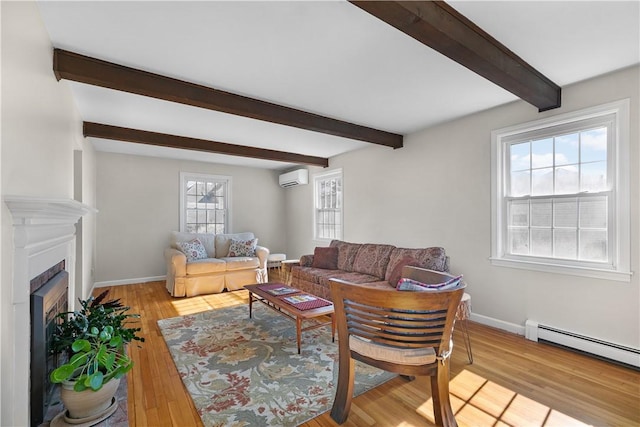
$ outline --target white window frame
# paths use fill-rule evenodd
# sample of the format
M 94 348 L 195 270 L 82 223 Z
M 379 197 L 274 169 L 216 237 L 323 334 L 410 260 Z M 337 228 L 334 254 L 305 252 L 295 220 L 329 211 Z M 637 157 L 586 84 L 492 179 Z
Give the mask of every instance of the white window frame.
M 186 231 L 186 212 L 187 202 L 186 185 L 189 180 L 194 180 L 218 182 L 224 182 L 226 185 L 226 199 L 225 230 L 225 234 L 232 233 L 231 209 L 232 203 L 232 179 L 230 176 L 218 175 L 213 175 L 200 173 L 180 172 L 180 180 L 179 184 L 180 188 L 180 210 L 179 212 L 180 228 L 181 233 Z
M 492 218 L 492 242 L 491 263 L 496 266 L 516 268 L 565 274 L 625 282 L 631 281 L 630 263 L 630 206 L 629 202 L 630 188 L 629 163 L 629 98 L 619 101 L 492 131 L 492 160 L 491 164 L 492 186 L 491 200 Z M 611 179 L 610 183 L 609 226 L 609 245 L 610 263 L 598 263 L 532 256 L 513 255 L 507 252 L 507 181 L 506 174 L 509 173 L 508 144 L 519 134 L 538 132 L 542 134 L 546 129 L 559 126 L 569 126 L 575 122 L 612 115 L 615 134 L 608 144 L 608 175 Z
M 313 175 L 313 237 L 316 242 L 328 242 L 334 239 L 342 240 L 344 235 L 344 181 L 342 169 L 337 169 L 320 173 Z M 339 204 L 341 207 L 339 211 L 339 222 L 340 220 L 339 236 L 327 238 L 318 236 L 318 226 L 317 228 L 318 218 L 319 186 L 321 182 L 335 178 L 339 178 L 341 182 L 341 188 L 342 190 L 338 196 L 340 199 Z

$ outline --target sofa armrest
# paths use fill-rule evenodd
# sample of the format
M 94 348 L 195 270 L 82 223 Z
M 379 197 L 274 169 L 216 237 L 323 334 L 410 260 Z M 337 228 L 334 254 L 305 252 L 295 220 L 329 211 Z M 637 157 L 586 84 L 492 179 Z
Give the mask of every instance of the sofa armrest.
M 255 251 L 256 255 L 259 259 L 259 262 L 260 268 L 265 270 L 266 272 L 268 256 L 270 252 L 268 248 L 261 246 L 256 246 Z
M 313 263 L 313 261 L 314 255 L 310 254 L 312 255 L 304 255 L 300 257 L 300 266 L 305 267 L 311 267 Z
M 166 248 L 164 252 L 165 259 L 167 267 L 167 275 L 172 277 L 179 276 L 186 276 L 186 255 L 182 252 L 176 249 L 172 248 Z

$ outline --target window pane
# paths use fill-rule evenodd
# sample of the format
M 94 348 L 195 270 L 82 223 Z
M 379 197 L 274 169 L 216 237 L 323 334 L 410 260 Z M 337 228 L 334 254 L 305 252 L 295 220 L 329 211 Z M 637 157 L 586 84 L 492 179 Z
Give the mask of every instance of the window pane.
M 532 170 L 532 178 L 531 195 L 549 195 L 553 194 L 553 168 L 544 168 L 546 169 Z
M 579 258 L 583 260 L 601 262 L 607 260 L 607 232 L 598 230 L 580 230 Z
M 509 229 L 509 237 L 510 253 L 518 255 L 529 255 L 529 234 L 528 229 Z
M 593 163 L 583 164 L 581 168 L 581 191 L 595 192 L 607 190 L 607 170 L 606 162 L 597 162 Z
M 555 138 L 555 166 L 573 164 L 578 164 L 579 160 L 579 137 L 577 133 L 559 136 Z
M 509 226 L 520 226 L 529 227 L 529 201 L 511 201 L 509 204 Z
M 207 224 L 207 233 L 215 234 L 216 232 L 216 225 L 214 224 Z
M 547 227 L 551 228 L 552 224 L 552 203 L 551 199 L 547 199 L 543 200 L 533 200 L 531 203 L 531 225 L 537 227 Z
M 226 224 L 226 211 L 224 210 L 216 210 L 216 217 L 215 222 L 218 224 L 222 224 L 222 225 Z
M 193 195 L 194 196 L 189 195 L 188 197 L 187 195 L 187 208 L 190 209 L 195 209 L 197 205 L 197 196 Z
M 594 198 L 584 199 L 580 201 L 580 214 L 579 216 L 581 228 L 607 228 L 607 197 L 596 197 Z
M 510 164 L 511 172 L 516 171 L 526 170 L 530 169 L 530 144 L 528 143 L 510 144 Z
M 531 229 L 531 255 L 542 256 L 552 256 L 553 253 L 551 241 L 552 231 L 551 229 Z
M 511 173 L 511 188 L 510 195 L 514 197 L 524 196 L 530 194 L 530 170 L 524 171 Z
M 206 233 L 207 231 L 207 225 L 205 224 L 197 224 L 196 227 L 196 233 Z
M 189 225 L 190 224 L 197 222 L 197 217 L 196 213 L 197 211 L 193 209 L 188 209 L 186 212 L 186 221 Z
M 554 227 L 564 227 L 577 228 L 578 224 L 578 204 L 577 199 L 573 198 L 571 199 L 560 199 L 554 201 Z
M 577 255 L 577 230 L 563 229 L 556 229 L 554 232 L 554 256 L 559 258 L 576 259 Z
M 569 166 L 557 167 L 555 170 L 555 194 L 566 194 L 575 193 L 579 192 L 579 179 L 578 166 L 574 165 Z
M 194 181 L 187 181 L 186 185 L 187 191 L 187 195 L 195 195 L 196 193 L 196 182 Z
M 196 232 L 196 228 L 195 224 L 186 224 L 186 231 L 191 233 L 195 233 Z
M 607 161 L 607 128 L 603 127 L 597 129 L 581 132 L 580 136 L 581 142 L 581 163 L 596 161 Z
M 531 146 L 532 164 L 532 168 L 541 168 L 553 166 L 554 157 L 553 142 L 553 138 L 549 138 L 545 139 L 532 141 Z

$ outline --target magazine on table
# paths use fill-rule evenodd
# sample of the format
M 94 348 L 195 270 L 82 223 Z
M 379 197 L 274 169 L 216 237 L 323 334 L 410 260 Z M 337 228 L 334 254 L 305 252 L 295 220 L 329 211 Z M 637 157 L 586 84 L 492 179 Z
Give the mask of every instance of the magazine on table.
M 281 286 L 283 287 L 279 287 L 266 290 L 269 293 L 276 296 L 285 295 L 294 293 L 299 292 L 299 290 L 286 286 Z
M 289 297 L 285 297 L 284 300 L 292 304 L 298 304 L 306 302 L 313 301 L 319 299 L 311 295 L 305 294 L 301 294 L 303 295 L 294 295 Z

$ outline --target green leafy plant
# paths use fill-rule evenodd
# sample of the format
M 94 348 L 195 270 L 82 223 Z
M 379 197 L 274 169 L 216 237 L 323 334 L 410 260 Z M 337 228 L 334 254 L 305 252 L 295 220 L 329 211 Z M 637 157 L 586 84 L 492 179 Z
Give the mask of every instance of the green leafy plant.
M 81 310 L 58 314 L 61 321 L 56 327 L 52 341 L 52 352 L 63 353 L 69 360 L 51 372 L 50 378 L 53 383 L 59 383 L 69 379 L 75 381 L 74 390 L 81 391 L 87 389 L 98 390 L 107 382 L 114 378 L 121 378 L 133 367 L 133 363 L 126 353 L 125 346 L 133 340 L 144 342 L 144 338 L 137 336 L 140 327 L 129 327 L 129 320 L 139 318 L 139 315 L 127 313 L 130 308 L 122 305 L 119 300 L 103 301 L 109 291 L 105 291 L 96 298 L 92 297 L 86 300 L 80 300 Z

